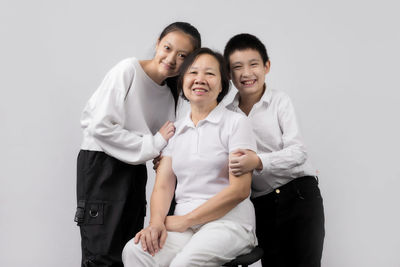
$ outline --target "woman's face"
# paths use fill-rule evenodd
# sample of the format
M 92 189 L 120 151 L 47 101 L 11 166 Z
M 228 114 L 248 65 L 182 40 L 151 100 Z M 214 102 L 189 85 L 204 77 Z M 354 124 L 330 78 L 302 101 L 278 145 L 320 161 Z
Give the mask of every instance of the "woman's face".
M 194 50 L 194 47 L 192 43 L 192 37 L 180 31 L 173 31 L 164 36 L 161 40 L 158 41 L 156 48 L 156 53 L 153 59 L 157 65 L 158 72 L 166 78 L 176 76 L 178 72 L 180 66 L 183 62 L 186 56 Z
M 193 63 L 188 69 L 183 78 L 183 91 L 187 99 L 193 104 L 209 105 L 217 103 L 217 98 L 219 94 L 222 90 L 221 80 L 221 76 L 219 68 L 219 64 L 216 58 L 211 55 L 207 54 L 202 54 L 197 57 Z

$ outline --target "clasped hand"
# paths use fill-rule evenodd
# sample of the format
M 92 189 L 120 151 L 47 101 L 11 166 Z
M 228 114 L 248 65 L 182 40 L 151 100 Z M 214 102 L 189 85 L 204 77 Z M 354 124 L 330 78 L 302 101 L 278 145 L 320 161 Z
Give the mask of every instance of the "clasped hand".
M 151 224 L 147 227 L 143 229 L 135 235 L 134 242 L 136 245 L 140 240 L 143 250 L 146 251 L 153 256 L 162 248 L 165 243 L 167 236 L 167 231 L 165 226 L 164 223 L 149 223 Z
M 176 232 L 182 232 L 186 231 L 189 227 L 188 221 L 185 216 L 167 216 L 164 223 L 150 223 L 149 226 L 143 229 L 135 235 L 134 242 L 136 245 L 140 240 L 143 250 L 146 251 L 153 256 L 161 249 L 165 243 L 167 236 L 167 231 Z
M 237 150 L 233 152 L 230 156 L 229 163 L 229 169 L 232 174 L 236 176 L 240 176 L 257 168 L 258 169 L 262 169 L 262 163 L 256 153 L 250 150 L 238 149 Z

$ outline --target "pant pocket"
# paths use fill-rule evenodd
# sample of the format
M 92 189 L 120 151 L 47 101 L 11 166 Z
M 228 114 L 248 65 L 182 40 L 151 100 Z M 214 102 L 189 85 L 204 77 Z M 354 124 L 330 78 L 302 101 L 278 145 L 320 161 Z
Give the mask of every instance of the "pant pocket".
M 74 220 L 79 226 L 84 225 L 99 225 L 103 224 L 104 220 L 104 208 L 105 202 L 79 200 Z

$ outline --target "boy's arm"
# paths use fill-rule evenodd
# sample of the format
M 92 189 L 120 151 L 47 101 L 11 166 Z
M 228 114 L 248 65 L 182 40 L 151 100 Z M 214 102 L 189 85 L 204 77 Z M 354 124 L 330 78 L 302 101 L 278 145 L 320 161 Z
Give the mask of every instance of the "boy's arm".
M 235 151 L 240 153 L 239 155 L 231 158 L 229 166 L 231 172 L 236 175 L 240 175 L 253 170 L 254 169 L 257 174 L 268 173 L 275 174 L 281 176 L 291 176 L 292 173 L 296 171 L 296 167 L 301 165 L 307 160 L 307 153 L 301 137 L 295 113 L 294 108 L 289 98 L 285 97 L 279 104 L 279 108 L 277 114 L 282 133 L 283 148 L 281 150 L 267 153 L 262 152 L 255 154 L 254 152 L 246 150 Z
M 260 173 L 267 172 L 272 174 L 276 174 L 280 176 L 288 176 L 295 171 L 295 168 L 305 163 L 307 159 L 307 152 L 301 136 L 294 108 L 292 103 L 289 97 L 285 97 L 280 101 L 277 114 L 282 133 L 282 138 L 283 148 L 280 150 L 268 153 L 259 153 L 258 156 L 262 164 L 261 170 L 255 170 Z

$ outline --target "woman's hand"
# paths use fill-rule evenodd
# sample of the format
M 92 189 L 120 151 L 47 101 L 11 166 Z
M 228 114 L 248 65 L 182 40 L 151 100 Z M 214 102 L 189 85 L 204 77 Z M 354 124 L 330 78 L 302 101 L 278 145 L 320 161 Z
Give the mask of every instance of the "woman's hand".
M 260 159 L 255 152 L 254 152 L 250 150 L 239 149 L 235 151 L 234 151 L 229 161 L 229 168 L 231 173 L 236 176 L 240 176 L 255 169 L 259 169 L 258 170 L 262 169 L 262 163 Z
M 168 121 L 159 129 L 159 132 L 166 141 L 167 141 L 174 135 L 175 131 L 175 127 L 173 123 L 174 122 Z
M 150 223 L 150 225 L 139 232 L 136 235 L 134 239 L 134 243 L 137 244 L 140 240 L 143 250 L 146 251 L 153 256 L 162 248 L 166 240 L 167 236 L 167 231 L 165 225 L 162 223 Z
M 175 232 L 183 232 L 185 231 L 191 226 L 188 219 L 187 220 L 186 216 L 167 216 L 165 222 L 165 226 L 168 231 Z

